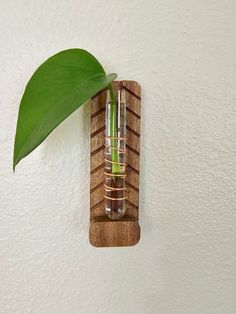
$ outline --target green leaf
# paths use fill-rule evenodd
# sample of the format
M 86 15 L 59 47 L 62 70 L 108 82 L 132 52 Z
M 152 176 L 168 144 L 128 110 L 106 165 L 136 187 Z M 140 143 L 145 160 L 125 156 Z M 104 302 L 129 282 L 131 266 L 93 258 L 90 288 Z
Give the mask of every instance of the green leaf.
M 85 102 L 97 93 L 108 86 L 116 77 L 117 75 L 113 73 L 107 76 L 103 68 L 96 58 L 86 51 L 81 49 L 70 49 L 61 52 L 51 57 L 42 64 L 34 73 L 27 85 L 20 104 L 15 140 L 13 167 L 14 170 L 19 161 L 31 152 L 65 119 Z

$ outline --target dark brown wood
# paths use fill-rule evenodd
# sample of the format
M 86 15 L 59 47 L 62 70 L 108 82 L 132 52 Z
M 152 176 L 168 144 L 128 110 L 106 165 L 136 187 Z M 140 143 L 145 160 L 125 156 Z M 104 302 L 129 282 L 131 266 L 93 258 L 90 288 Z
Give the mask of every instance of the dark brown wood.
M 90 222 L 89 241 L 94 247 L 100 247 L 131 246 L 137 244 L 140 238 L 140 229 L 138 221 L 139 213 L 139 182 L 140 160 L 140 129 L 141 107 L 141 89 L 139 84 L 134 81 L 115 81 L 113 85 L 115 89 L 122 87 L 125 91 L 127 110 L 126 109 L 127 121 L 127 174 L 126 183 L 128 198 L 126 202 L 126 214 L 120 221 L 113 221 L 106 217 L 104 206 L 104 189 L 103 185 L 104 157 L 105 114 L 106 91 L 103 91 L 93 98 L 91 104 L 91 138 L 90 145 L 91 149 L 90 166 L 91 175 L 90 176 Z
M 93 246 L 100 247 L 104 247 L 127 246 L 131 246 L 137 244 L 140 238 L 140 228 L 138 223 L 128 216 L 124 216 L 121 221 L 113 221 L 106 217 L 97 217 L 91 221 L 90 226 L 90 242 Z

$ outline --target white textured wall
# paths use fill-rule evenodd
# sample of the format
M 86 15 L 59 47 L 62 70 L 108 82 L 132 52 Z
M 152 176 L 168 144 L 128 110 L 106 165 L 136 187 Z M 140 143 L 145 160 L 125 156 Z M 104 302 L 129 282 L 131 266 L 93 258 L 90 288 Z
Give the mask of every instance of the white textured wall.
M 236 308 L 236 122 L 236 0 L 164 0 L 95 1 L 89 0 L 0 0 L 0 238 L 0 287 L 1 293 L 0 314 L 175 314 L 236 314 Z M 96 249 L 90 246 L 88 240 L 89 196 L 89 145 L 88 128 L 89 106 L 80 109 L 52 133 L 48 139 L 31 155 L 18 166 L 16 174 L 12 173 L 12 162 L 13 142 L 19 102 L 26 83 L 36 67 L 52 54 L 69 47 L 82 47 L 95 54 L 108 71 L 118 72 L 120 79 L 134 79 L 141 83 L 143 91 L 141 203 L 140 212 L 142 235 L 140 243 L 134 248 Z

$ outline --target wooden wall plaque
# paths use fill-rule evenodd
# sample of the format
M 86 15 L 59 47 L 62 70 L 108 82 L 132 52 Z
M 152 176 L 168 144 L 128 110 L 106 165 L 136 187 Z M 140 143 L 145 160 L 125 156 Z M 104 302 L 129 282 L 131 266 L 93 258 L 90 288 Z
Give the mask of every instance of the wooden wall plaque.
M 117 221 L 110 220 L 105 214 L 104 205 L 104 189 L 103 185 L 104 175 L 103 173 L 105 164 L 104 161 L 104 146 L 105 124 L 105 119 L 106 91 L 102 91 L 94 97 L 91 102 L 91 129 L 90 149 L 91 153 L 90 162 L 90 217 L 89 240 L 92 245 L 96 247 L 104 247 L 131 246 L 137 244 L 140 238 L 140 227 L 138 222 L 139 214 L 139 182 L 140 160 L 140 129 L 141 107 L 141 87 L 136 81 L 117 81 L 113 82 L 113 86 L 116 90 L 120 85 L 125 90 L 126 104 L 126 113 L 127 125 L 126 129 L 127 137 L 127 169 L 126 167 L 127 174 L 126 183 L 128 198 L 126 201 L 126 214 L 121 220 Z

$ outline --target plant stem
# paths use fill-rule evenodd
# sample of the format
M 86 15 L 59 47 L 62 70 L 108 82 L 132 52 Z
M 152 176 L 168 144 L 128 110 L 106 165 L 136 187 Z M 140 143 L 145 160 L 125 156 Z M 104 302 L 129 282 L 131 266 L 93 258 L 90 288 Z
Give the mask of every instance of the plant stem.
M 117 135 L 116 115 L 116 98 L 115 94 L 113 90 L 112 84 L 109 84 L 110 101 L 111 105 L 110 110 L 110 136 L 113 137 L 117 137 L 118 133 Z M 116 149 L 111 149 L 112 158 L 112 162 L 119 162 L 118 150 Z M 112 163 L 112 173 L 119 173 L 120 171 L 120 165 L 118 164 Z M 111 146 L 115 148 L 118 148 L 118 143 L 117 139 L 111 139 Z

